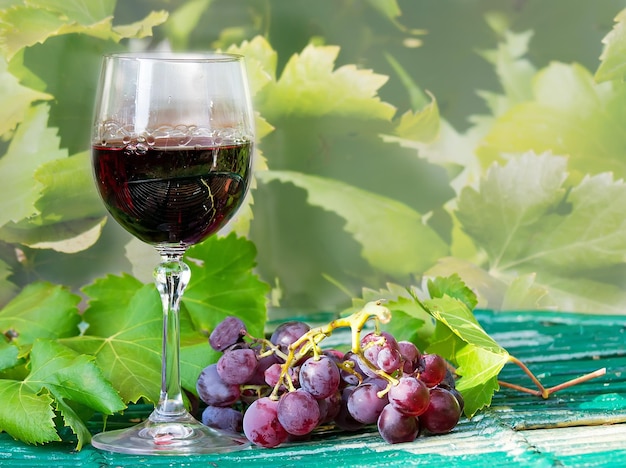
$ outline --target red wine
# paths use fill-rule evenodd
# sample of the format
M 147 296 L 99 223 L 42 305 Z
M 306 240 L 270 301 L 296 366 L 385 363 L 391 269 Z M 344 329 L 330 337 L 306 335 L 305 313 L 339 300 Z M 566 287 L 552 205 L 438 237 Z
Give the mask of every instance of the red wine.
M 116 144 L 96 145 L 92 148 L 94 170 L 98 188 L 105 205 L 113 218 L 132 234 L 145 242 L 155 245 L 192 245 L 200 242 L 223 227 L 239 208 L 246 194 L 250 178 L 252 146 L 250 142 L 223 144 L 219 146 L 208 146 L 199 140 L 185 146 L 129 145 Z

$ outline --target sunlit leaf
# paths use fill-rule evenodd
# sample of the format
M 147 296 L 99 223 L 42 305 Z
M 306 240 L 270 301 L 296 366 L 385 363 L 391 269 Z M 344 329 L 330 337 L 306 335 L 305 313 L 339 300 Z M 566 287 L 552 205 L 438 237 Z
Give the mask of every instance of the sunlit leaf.
M 433 97 L 432 101 L 419 111 L 415 112 L 408 111 L 401 116 L 393 133 L 401 138 L 428 143 L 433 141 L 439 135 L 440 121 L 439 110 L 435 99 Z
M 35 282 L 28 285 L 14 298 L 0 310 L 0 331 L 8 336 L 13 336 L 12 342 L 20 346 L 30 345 L 40 338 L 47 338 L 51 339 L 74 336 L 79 333 L 78 325 L 81 320 L 77 307 L 81 297 L 71 293 L 67 289 L 60 286 L 42 282 Z
M 273 85 L 264 87 L 262 96 L 259 96 L 259 107 L 266 118 L 272 122 L 274 115 L 325 116 L 332 115 L 357 117 L 363 119 L 373 119 L 390 120 L 396 109 L 389 104 L 382 101 L 377 96 L 378 89 L 387 81 L 387 77 L 365 69 L 360 69 L 353 65 L 343 65 L 335 70 L 335 62 L 340 50 L 335 46 L 317 46 L 309 45 L 302 52 L 291 57 L 277 82 Z
M 52 98 L 51 95 L 33 90 L 23 86 L 16 77 L 11 74 L 7 69 L 7 64 L 4 58 L 0 58 L 0 98 L 3 104 L 0 110 L 0 136 L 6 137 L 26 116 L 32 103 L 39 100 L 48 100 Z
M 167 11 L 152 12 L 145 18 L 129 25 L 112 25 L 115 2 L 108 0 L 101 1 L 75 0 L 66 2 L 57 0 L 31 0 L 21 5 L 17 5 L 0 11 L 0 48 L 8 59 L 12 58 L 17 52 L 26 47 L 45 42 L 48 38 L 65 34 L 77 33 L 84 34 L 106 40 L 112 40 L 117 42 L 124 38 L 132 37 L 137 38 L 145 37 L 152 34 L 152 28 L 164 22 L 167 18 Z
M 555 62 L 538 72 L 533 81 L 533 98 L 513 106 L 506 112 L 497 118 L 484 139 L 478 154 L 485 163 L 496 160 L 501 161 L 505 154 L 532 151 L 537 153 L 548 152 L 569 156 L 569 165 L 573 180 L 580 180 L 584 174 L 613 171 L 618 178 L 626 175 L 626 161 L 623 148 L 626 144 L 626 134 L 622 130 L 626 117 L 626 87 L 610 82 L 597 84 L 588 70 L 577 64 L 568 65 Z
M 236 315 L 242 319 L 253 336 L 262 336 L 266 315 L 265 295 L 269 292 L 269 287 L 251 272 L 255 266 L 256 248 L 249 240 L 231 234 L 224 238 L 213 237 L 189 249 L 187 253 L 194 283 L 190 284 L 182 299 L 196 328 L 208 335 L 215 325 L 228 315 Z
M 484 330 L 476 320 L 470 309 L 460 300 L 448 296 L 442 289 L 441 296 L 424 301 L 427 309 L 437 321 L 436 329 L 427 351 L 439 354 L 457 365 L 456 373 L 461 376 L 457 383 L 457 389 L 464 395 L 465 403 L 464 413 L 469 417 L 473 416 L 477 411 L 490 404 L 494 392 L 499 388 L 497 378 L 502 368 L 509 360 L 509 353 L 498 345 Z
M 239 46 L 233 45 L 227 49 L 227 52 L 244 55 L 252 94 L 254 96 L 269 83 L 275 82 L 276 78 L 277 54 L 272 48 L 268 41 L 262 36 L 257 36 L 249 41 L 245 41 Z
M 0 380 L 0 392 L 4 403 L 0 410 L 0 428 L 16 438 L 28 443 L 43 443 L 60 439 L 55 430 L 53 409 L 60 409 L 66 423 L 78 437 L 77 450 L 89 440 L 89 433 L 83 421 L 77 417 L 67 404 L 66 400 L 81 404 L 105 414 L 111 414 L 126 408 L 119 396 L 105 379 L 91 357 L 79 354 L 54 341 L 39 340 L 34 343 L 31 353 L 31 372 L 22 382 L 11 380 Z
M 119 392 L 125 402 L 135 402 L 144 397 L 155 404 L 159 398 L 161 375 L 161 352 L 163 317 L 161 301 L 154 285 L 143 283 L 129 275 L 117 276 L 112 275 L 98 280 L 84 289 L 90 301 L 83 318 L 90 325 L 82 336 L 63 341 L 69 346 L 81 353 L 94 355 L 105 376 Z M 187 390 L 195 393 L 195 383 L 201 370 L 217 358 L 208 345 L 207 335 L 225 315 L 239 315 L 255 336 L 261 336 L 266 317 L 265 296 L 269 288 L 251 272 L 254 266 L 254 246 L 247 240 L 230 235 L 224 238 L 213 237 L 189 250 L 186 259 L 192 271 L 190 283 L 183 295 L 180 313 L 181 343 L 181 381 Z
M 35 203 L 39 197 L 42 189 L 42 184 L 33 178 L 35 172 L 41 164 L 67 156 L 67 152 L 59 147 L 59 138 L 55 130 L 47 127 L 49 106 L 43 104 L 30 109 L 12 139 L 7 152 L 0 160 L 0 170 L 2 187 L 6 196 L 0 200 L 0 227 L 11 221 L 17 222 L 32 216 L 37 213 Z
M 529 247 L 531 235 L 537 228 L 537 222 L 544 217 L 549 208 L 555 207 L 565 194 L 562 184 L 566 176 L 566 159 L 555 156 L 526 154 L 518 158 L 513 159 L 505 166 L 492 166 L 481 183 L 479 191 L 469 187 L 463 190 L 459 198 L 457 215 L 464 229 L 488 254 L 491 268 L 500 268 L 502 264 L 517 261 Z
M 626 255 L 626 185 L 622 180 L 614 181 L 611 173 L 605 173 L 594 176 L 587 176 L 576 186 L 571 189 L 566 201 L 568 209 L 564 214 L 556 212 L 545 216 L 537 227 L 538 234 L 530 244 L 526 255 L 517 259 L 518 262 L 529 261 L 565 271 L 582 271 L 615 264 L 621 264 Z
M 600 58 L 601 62 L 594 76 L 598 82 L 613 80 L 622 80 L 626 74 L 626 8 L 615 17 L 615 23 L 612 30 L 603 39 L 604 48 Z
M 191 0 L 184 3 L 171 13 L 170 17 L 164 26 L 172 43 L 173 48 L 178 49 L 183 49 L 188 48 L 189 36 L 197 25 L 206 9 L 211 5 L 212 0 Z

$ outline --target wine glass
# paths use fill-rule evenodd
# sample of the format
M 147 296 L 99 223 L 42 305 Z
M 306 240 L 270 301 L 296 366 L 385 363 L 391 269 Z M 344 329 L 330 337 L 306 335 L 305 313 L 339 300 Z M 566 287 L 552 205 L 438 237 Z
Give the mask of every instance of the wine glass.
M 97 186 L 105 206 L 114 219 L 131 234 L 156 248 L 162 259 L 154 271 L 155 282 L 163 304 L 162 374 L 160 400 L 146 422 L 129 428 L 95 434 L 91 445 L 108 451 L 136 454 L 182 454 L 226 452 L 249 446 L 245 438 L 209 428 L 194 419 L 184 406 L 179 369 L 179 302 L 190 278 L 190 268 L 181 260 L 187 248 L 202 241 L 222 228 L 241 206 L 250 184 L 254 133 L 253 117 L 243 57 L 231 54 L 215 53 L 176 53 L 146 52 L 104 55 L 97 96 L 92 141 L 92 163 Z

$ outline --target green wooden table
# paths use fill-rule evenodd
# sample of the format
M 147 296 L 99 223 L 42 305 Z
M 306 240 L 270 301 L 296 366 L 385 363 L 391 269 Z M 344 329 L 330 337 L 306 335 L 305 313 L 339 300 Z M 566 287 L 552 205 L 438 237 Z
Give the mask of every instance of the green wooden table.
M 381 440 L 375 429 L 357 433 L 331 432 L 314 436 L 310 441 L 284 445 L 274 449 L 252 448 L 229 454 L 177 457 L 144 457 L 103 453 L 88 446 L 79 452 L 72 452 L 70 445 L 57 444 L 35 447 L 15 442 L 5 434 L 0 434 L 0 466 L 45 467 L 57 466 L 78 467 L 175 466 L 250 467 L 398 467 L 427 465 L 456 466 L 523 466 L 626 467 L 626 316 L 597 316 L 546 312 L 498 313 L 478 310 L 477 317 L 489 334 L 511 353 L 526 363 L 547 387 L 606 366 L 606 375 L 555 394 L 547 400 L 504 388 L 495 395 L 492 406 L 470 420 L 463 419 L 452 433 L 438 436 L 420 437 L 414 443 L 390 445 Z M 527 386 L 532 385 L 517 366 L 507 365 L 501 375 L 502 380 Z M 150 408 L 139 406 L 127 412 L 121 422 L 146 415 Z

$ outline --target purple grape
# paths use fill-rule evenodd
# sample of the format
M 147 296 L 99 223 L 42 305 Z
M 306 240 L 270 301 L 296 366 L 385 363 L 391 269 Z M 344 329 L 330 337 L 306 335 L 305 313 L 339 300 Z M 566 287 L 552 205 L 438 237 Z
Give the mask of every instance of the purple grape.
M 425 412 L 419 417 L 423 428 L 434 434 L 441 434 L 449 432 L 456 426 L 460 418 L 461 412 L 460 406 L 454 395 L 450 391 L 437 387 L 430 390 L 430 402 Z
M 207 406 L 202 413 L 202 423 L 206 425 L 214 428 L 228 431 L 238 433 L 242 432 L 243 428 L 242 424 L 243 416 L 241 412 L 229 407 L 225 407 Z
M 347 403 L 351 394 L 357 387 L 349 386 L 342 389 L 341 395 L 340 408 L 334 420 L 336 426 L 345 431 L 356 431 L 362 428 L 364 424 L 354 419 L 348 410 Z
M 361 361 L 358 356 L 350 351 L 344 355 L 344 363 L 347 362 L 351 363 L 353 372 L 348 371 L 343 368 L 340 369 L 340 375 L 342 380 L 345 384 L 353 386 L 357 386 L 361 381 L 358 376 L 360 375 L 361 379 L 365 373 L 361 367 L 360 363 Z
M 282 370 L 282 365 L 276 362 L 266 369 L 264 376 L 265 376 L 265 382 L 268 386 L 273 387 L 278 383 Z M 291 367 L 286 370 L 288 374 L 291 379 L 294 386 L 298 386 L 299 372 L 299 368 L 295 367 Z M 282 390 L 287 390 L 287 386 L 281 385 L 279 388 Z
M 333 360 L 326 356 L 322 355 L 318 359 L 312 358 L 307 359 L 300 368 L 299 377 L 299 382 L 302 389 L 308 392 L 318 399 L 328 397 L 338 390 L 340 381 L 340 374 L 339 369 Z
M 368 378 L 364 379 L 363 383 L 367 384 L 371 384 L 375 385 L 378 389 L 380 391 L 382 391 L 386 389 L 388 385 L 388 381 L 381 377 L 366 377 Z
M 268 397 L 262 397 L 252 403 L 246 411 L 243 417 L 243 432 L 250 441 L 255 444 L 264 447 L 276 447 L 287 439 L 288 433 L 280 423 L 277 416 L 278 401 L 273 400 Z
M 372 332 L 364 336 L 361 340 L 361 345 L 363 349 L 363 356 L 374 366 L 388 373 L 392 373 L 400 368 L 402 364 L 402 360 L 397 341 L 388 332 L 382 332 L 379 334 Z
M 463 412 L 464 408 L 464 399 L 461 393 L 455 388 L 449 388 L 448 391 L 454 395 L 459 405 L 461 413 Z
M 306 323 L 297 321 L 292 321 L 288 322 L 285 322 L 281 324 L 275 329 L 270 338 L 271 343 L 279 347 L 283 352 L 287 352 L 289 346 L 299 339 L 303 335 L 309 331 L 310 327 Z
M 390 404 L 384 408 L 379 417 L 377 424 L 379 432 L 383 439 L 388 443 L 393 444 L 405 442 L 412 442 L 419 435 L 420 424 L 417 417 L 412 416 L 408 416 L 398 411 Z
M 349 412 L 355 420 L 364 424 L 372 424 L 376 422 L 383 409 L 388 403 L 386 395 L 382 398 L 378 397 L 379 388 L 373 384 L 361 384 L 351 394 L 348 399 L 347 406 Z
M 257 360 L 255 352 L 251 349 L 247 348 L 240 348 L 236 349 L 230 349 L 224 352 L 217 362 L 217 371 L 224 383 L 241 385 L 247 382 L 254 374 L 257 364 Z
M 410 374 L 414 372 L 418 368 L 421 356 L 420 352 L 416 345 L 411 342 L 407 341 L 399 341 L 398 344 L 399 350 L 403 360 L 403 372 L 406 374 Z
M 319 424 L 320 418 L 320 409 L 318 403 L 311 394 L 301 389 L 291 392 L 287 392 L 280 398 L 277 409 L 277 416 L 280 423 L 289 434 L 301 436 L 309 433 Z
M 266 385 L 265 371 L 274 364 L 280 363 L 282 361 L 274 354 L 271 354 L 258 358 L 257 359 L 257 365 L 253 374 L 246 383 L 253 385 Z
M 233 316 L 228 316 L 218 323 L 209 336 L 209 342 L 212 348 L 218 351 L 223 351 L 229 347 L 241 341 L 246 332 L 245 324 L 238 318 Z
M 381 369 L 387 373 L 390 374 L 401 368 L 403 364 L 403 361 L 399 350 L 388 347 L 383 347 L 379 352 L 377 356 L 376 365 Z
M 429 404 L 429 399 L 430 395 L 429 390 L 423 382 L 412 376 L 402 376 L 397 385 L 392 385 L 388 393 L 389 403 L 398 411 L 408 416 L 418 416 L 425 412 Z
M 341 404 L 341 393 L 342 392 L 338 391 L 325 398 L 317 400 L 320 410 L 320 424 L 326 424 L 332 422 L 335 418 L 340 410 Z
M 208 405 L 213 406 L 229 406 L 236 402 L 240 397 L 240 389 L 238 385 L 228 384 L 221 379 L 217 370 L 217 364 L 211 364 L 204 369 L 200 374 L 196 383 L 196 390 L 201 400 Z
M 445 360 L 440 356 L 436 354 L 424 354 L 421 359 L 421 365 L 423 370 L 419 375 L 419 379 L 423 381 L 428 387 L 434 387 L 440 383 L 446 376 L 447 368 Z

